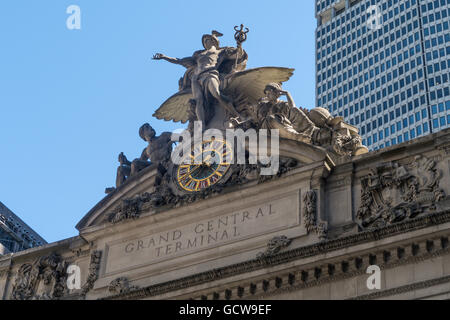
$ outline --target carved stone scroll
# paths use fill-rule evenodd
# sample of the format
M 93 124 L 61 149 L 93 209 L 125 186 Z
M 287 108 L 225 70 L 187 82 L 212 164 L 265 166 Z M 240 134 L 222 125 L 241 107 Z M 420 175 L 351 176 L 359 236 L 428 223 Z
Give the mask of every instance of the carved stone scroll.
M 318 221 L 317 210 L 317 196 L 315 191 L 311 190 L 311 191 L 306 192 L 303 198 L 303 216 L 305 227 L 308 233 L 314 232 L 318 235 L 321 240 L 325 240 L 327 236 L 327 224 L 324 222 Z
M 82 295 L 86 295 L 93 287 L 95 282 L 98 278 L 98 276 L 100 265 L 102 255 L 102 251 L 95 250 L 91 255 L 91 257 L 89 269 L 89 274 L 86 282 L 82 288 Z

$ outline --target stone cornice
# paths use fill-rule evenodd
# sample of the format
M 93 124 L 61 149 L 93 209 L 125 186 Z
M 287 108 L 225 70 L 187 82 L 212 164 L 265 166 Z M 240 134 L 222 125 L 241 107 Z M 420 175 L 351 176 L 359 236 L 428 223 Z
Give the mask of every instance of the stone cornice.
M 415 155 L 417 149 L 417 153 L 423 153 L 429 150 L 433 150 L 437 148 L 441 148 L 448 143 L 450 135 L 450 128 L 448 128 L 435 133 L 406 142 L 375 151 L 370 152 L 370 153 L 354 157 L 350 160 L 344 160 L 340 161 L 335 165 L 340 166 L 351 161 L 357 167 L 365 166 L 375 159 L 379 159 L 381 157 L 387 159 L 393 156 L 400 158 L 409 157 Z
M 264 299 L 279 294 L 296 291 L 336 281 L 344 280 L 365 274 L 368 266 L 375 263 L 382 270 L 394 268 L 399 266 L 417 263 L 427 260 L 450 254 L 450 248 L 441 241 L 439 248 L 426 248 L 428 243 L 435 243 L 437 239 L 433 240 L 425 240 L 419 243 L 412 243 L 398 247 L 385 250 L 377 254 L 375 248 L 373 254 L 369 253 L 362 256 L 356 256 L 350 257 L 338 262 L 330 263 L 322 262 L 320 266 L 310 268 L 297 272 L 289 273 L 285 278 L 293 277 L 294 280 L 287 286 L 286 282 L 282 282 L 284 285 L 278 288 L 274 287 L 262 291 L 251 296 L 251 298 Z M 350 299 L 371 299 L 380 298 L 406 292 L 404 287 L 408 287 L 410 291 L 416 288 L 413 284 L 403 287 L 393 288 L 382 291 L 378 291 Z M 416 248 L 425 248 L 424 252 L 414 251 L 413 246 Z M 434 280 L 424 281 L 423 284 L 433 285 Z M 266 279 L 265 282 L 274 282 L 273 279 Z M 276 277 L 275 282 L 277 278 L 282 280 L 282 277 Z M 447 242 L 449 238 L 444 238 Z
M 423 289 L 442 284 L 449 283 L 450 281 L 450 276 L 446 276 L 435 279 L 433 279 L 415 283 L 403 286 L 382 291 L 380 291 L 365 295 L 355 298 L 348 300 L 365 300 L 380 299 L 384 297 L 392 296 L 401 294 L 417 290 Z
M 146 297 L 153 297 L 181 289 L 187 288 L 222 279 L 279 265 L 293 261 L 350 247 L 356 245 L 376 241 L 404 233 L 422 229 L 450 222 L 450 210 L 442 212 L 426 215 L 415 219 L 392 225 L 376 230 L 363 232 L 338 239 L 328 241 L 279 253 L 265 259 L 257 259 L 251 260 L 183 278 L 151 286 L 137 290 L 128 293 L 104 298 L 105 299 L 140 299 Z

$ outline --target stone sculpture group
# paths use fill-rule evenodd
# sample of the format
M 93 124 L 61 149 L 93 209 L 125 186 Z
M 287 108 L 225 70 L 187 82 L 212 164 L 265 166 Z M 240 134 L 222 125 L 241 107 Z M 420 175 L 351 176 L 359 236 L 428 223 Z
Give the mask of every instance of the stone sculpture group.
M 200 122 L 203 130 L 216 129 L 224 131 L 229 128 L 244 129 L 278 129 L 281 138 L 319 147 L 336 156 L 344 156 L 349 157 L 367 153 L 368 149 L 362 145 L 362 141 L 357 128 L 344 122 L 343 117 L 333 117 L 327 109 L 317 108 L 309 110 L 297 107 L 290 93 L 282 89 L 282 83 L 288 81 L 293 74 L 293 69 L 278 67 L 265 67 L 246 70 L 248 55 L 241 45 L 247 38 L 248 28 L 235 27 L 237 47 L 221 47 L 219 39 L 222 35 L 218 30 L 202 36 L 203 49 L 195 52 L 192 56 L 183 58 L 172 58 L 160 53 L 154 55 L 153 60 L 163 60 L 185 67 L 187 70 L 179 82 L 179 91 L 167 100 L 154 114 L 157 119 L 185 123 L 189 122 L 188 130 L 193 131 L 195 121 Z M 130 162 L 122 152 L 119 156 L 119 166 L 117 171 L 116 188 L 119 188 L 127 179 L 153 164 L 157 165 L 163 176 L 168 169 L 173 142 L 170 133 L 165 132 L 157 136 L 155 131 L 148 123 L 139 129 L 139 134 L 144 141 L 148 142 L 148 146 L 143 152 L 140 158 Z M 113 192 L 115 188 L 108 188 L 107 193 Z M 286 96 L 286 101 L 280 100 L 282 96 Z

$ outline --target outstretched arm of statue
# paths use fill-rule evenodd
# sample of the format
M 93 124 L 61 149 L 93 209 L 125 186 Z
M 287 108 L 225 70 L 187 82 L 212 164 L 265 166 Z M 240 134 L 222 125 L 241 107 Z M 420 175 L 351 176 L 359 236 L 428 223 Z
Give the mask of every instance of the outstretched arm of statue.
M 189 57 L 178 59 L 180 58 L 172 58 L 160 53 L 156 53 L 153 57 L 152 59 L 155 60 L 164 60 L 171 63 L 181 65 L 187 68 L 191 67 L 193 66 L 195 62 L 193 58 L 194 57 Z

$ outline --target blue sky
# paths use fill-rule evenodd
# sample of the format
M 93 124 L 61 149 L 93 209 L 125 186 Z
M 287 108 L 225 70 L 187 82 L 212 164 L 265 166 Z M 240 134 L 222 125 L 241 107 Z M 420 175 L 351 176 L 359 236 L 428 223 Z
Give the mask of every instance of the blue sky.
M 138 128 L 147 121 L 159 132 L 176 130 L 180 125 L 152 119 L 152 115 L 162 102 L 178 90 L 178 80 L 183 74 L 183 68 L 163 62 L 150 61 L 153 53 L 161 52 L 174 57 L 188 56 L 201 48 L 201 36 L 215 29 L 225 34 L 220 43 L 230 46 L 235 45 L 233 26 L 243 23 L 251 29 L 244 47 L 249 55 L 248 68 L 267 66 L 293 67 L 297 70 L 294 76 L 285 86 L 293 95 L 297 105 L 309 108 L 314 107 L 314 34 L 316 23 L 314 15 L 314 0 L 248 1 L 232 1 L 76 0 L 1 0 L 0 8 L 0 200 L 47 240 L 53 242 L 76 235 L 75 225 L 104 195 L 105 187 L 114 186 L 118 154 L 123 151 L 130 160 L 139 157 L 145 145 L 138 135 Z M 73 4 L 81 7 L 81 30 L 67 30 L 66 25 L 66 8 Z

